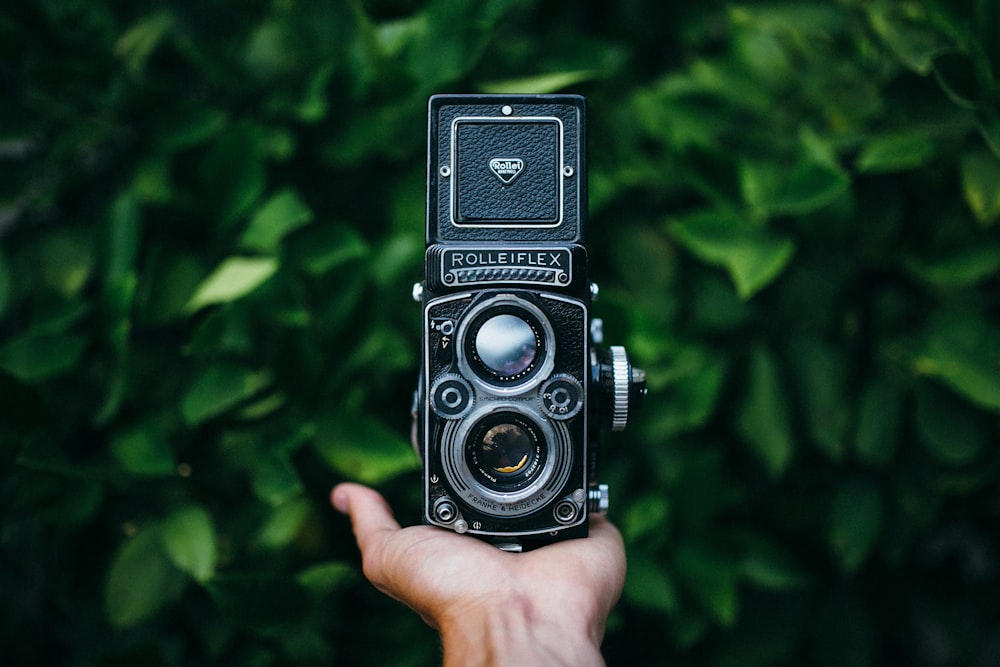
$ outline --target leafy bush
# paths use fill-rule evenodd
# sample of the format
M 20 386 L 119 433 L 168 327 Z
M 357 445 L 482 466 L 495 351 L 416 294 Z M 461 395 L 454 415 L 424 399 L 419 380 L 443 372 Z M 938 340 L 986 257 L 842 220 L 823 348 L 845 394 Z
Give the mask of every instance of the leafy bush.
M 438 652 L 433 631 L 364 583 L 347 523 L 327 508 L 327 489 L 347 477 L 380 486 L 406 523 L 417 521 L 418 463 L 408 445 L 408 411 L 418 355 L 419 317 L 408 293 L 422 263 L 425 98 L 436 91 L 581 92 L 589 101 L 592 263 L 609 340 L 624 342 L 651 379 L 646 409 L 627 434 L 606 439 L 604 474 L 629 551 L 629 579 L 604 644 L 609 663 L 746 665 L 995 664 L 1000 658 L 997 521 L 1000 462 L 1000 11 L 995 3 L 939 0 L 736 3 L 408 1 L 114 3 L 35 0 L 0 10 L 0 239 L 1 639 L 10 664 L 433 664 Z

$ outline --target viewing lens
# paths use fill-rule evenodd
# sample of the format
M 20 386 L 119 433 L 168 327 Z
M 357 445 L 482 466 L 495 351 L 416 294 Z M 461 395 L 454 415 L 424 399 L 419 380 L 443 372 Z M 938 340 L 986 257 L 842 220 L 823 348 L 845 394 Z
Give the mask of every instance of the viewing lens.
M 515 377 L 529 370 L 534 362 L 538 349 L 538 338 L 534 329 L 521 318 L 510 314 L 501 314 L 492 317 L 484 322 L 475 335 L 475 348 L 477 356 L 488 369 L 498 375 L 506 377 Z

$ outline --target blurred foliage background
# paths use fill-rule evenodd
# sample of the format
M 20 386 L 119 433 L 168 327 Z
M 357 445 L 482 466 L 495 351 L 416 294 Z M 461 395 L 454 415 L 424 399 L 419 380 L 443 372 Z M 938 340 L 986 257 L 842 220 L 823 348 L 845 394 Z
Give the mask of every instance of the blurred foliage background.
M 187 1 L 25 0 L 0 9 L 0 641 L 6 665 L 429 665 L 439 660 L 436 633 L 364 582 L 348 524 L 328 507 L 328 489 L 343 478 L 374 484 L 390 498 L 404 524 L 418 521 L 419 465 L 408 444 L 409 406 L 418 363 L 419 313 L 409 294 L 422 266 L 426 98 L 436 92 L 577 92 L 589 98 L 592 262 L 608 341 L 624 343 L 651 379 L 646 408 L 627 433 L 605 439 L 604 473 L 629 551 L 629 579 L 604 643 L 610 665 L 997 665 L 1000 661 L 1000 136 L 1000 6 L 993 0 L 837 0 L 806 2 L 471 0 Z

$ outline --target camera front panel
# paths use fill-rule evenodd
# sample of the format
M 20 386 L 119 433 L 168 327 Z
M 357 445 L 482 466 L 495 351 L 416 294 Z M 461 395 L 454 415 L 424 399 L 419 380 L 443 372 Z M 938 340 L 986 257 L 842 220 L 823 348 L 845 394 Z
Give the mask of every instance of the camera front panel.
M 424 446 L 425 522 L 488 537 L 544 536 L 551 538 L 566 532 L 578 535 L 585 522 L 588 481 L 587 411 L 585 407 L 590 367 L 586 332 L 589 315 L 587 304 L 570 296 L 525 290 L 486 290 L 449 294 L 427 301 L 424 311 L 425 333 L 422 438 Z

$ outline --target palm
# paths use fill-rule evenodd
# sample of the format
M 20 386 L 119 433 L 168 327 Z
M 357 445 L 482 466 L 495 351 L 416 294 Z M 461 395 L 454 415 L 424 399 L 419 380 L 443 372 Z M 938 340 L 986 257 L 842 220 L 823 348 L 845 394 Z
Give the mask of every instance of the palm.
M 601 518 L 592 519 L 590 538 L 570 540 L 525 553 L 508 553 L 475 539 L 428 526 L 417 526 L 400 529 L 382 499 L 370 490 L 353 487 L 352 492 L 352 518 L 364 561 L 365 574 L 379 589 L 414 608 L 435 628 L 446 618 L 498 603 L 522 606 L 527 613 L 544 618 L 564 614 L 569 609 L 593 612 L 596 617 L 604 618 L 616 601 L 622 587 L 625 569 L 624 550 L 617 530 Z

